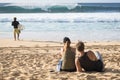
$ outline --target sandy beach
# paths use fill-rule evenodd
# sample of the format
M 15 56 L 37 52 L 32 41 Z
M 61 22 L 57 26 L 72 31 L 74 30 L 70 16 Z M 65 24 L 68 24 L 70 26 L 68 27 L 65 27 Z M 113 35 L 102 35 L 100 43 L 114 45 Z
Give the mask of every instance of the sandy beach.
M 59 56 L 57 56 L 57 53 L 59 53 L 60 49 L 63 45 L 62 42 L 43 41 L 33 41 L 27 40 L 19 41 L 15 41 L 11 39 L 0 39 L 0 80 L 120 80 L 120 41 L 115 41 L 97 42 L 85 42 L 86 47 L 86 51 L 89 50 L 98 51 L 102 54 L 104 63 L 105 65 L 105 71 L 103 72 L 80 72 L 82 73 L 74 72 L 56 72 L 56 66 L 58 62 L 59 58 Z M 75 44 L 75 42 L 74 41 L 72 44 L 73 48 Z

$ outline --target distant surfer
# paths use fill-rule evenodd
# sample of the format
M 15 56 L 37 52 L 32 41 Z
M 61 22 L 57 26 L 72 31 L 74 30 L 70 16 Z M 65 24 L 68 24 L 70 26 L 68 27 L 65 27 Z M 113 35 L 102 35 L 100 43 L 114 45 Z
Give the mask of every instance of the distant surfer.
M 14 40 L 16 40 L 16 36 L 17 34 L 17 38 L 19 41 L 20 30 L 18 28 L 19 22 L 18 22 L 16 17 L 14 17 L 14 21 L 12 21 L 12 25 L 14 28 Z

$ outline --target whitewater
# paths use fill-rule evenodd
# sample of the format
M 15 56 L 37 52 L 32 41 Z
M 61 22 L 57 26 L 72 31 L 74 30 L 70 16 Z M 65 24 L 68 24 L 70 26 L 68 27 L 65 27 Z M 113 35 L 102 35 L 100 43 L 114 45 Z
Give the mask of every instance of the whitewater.
M 51 13 L 53 14 L 49 13 L 28 13 L 30 14 L 22 13 L 16 13 L 18 14 L 14 13 L 10 14 L 6 13 L 2 14 L 0 14 L 0 22 L 11 22 L 13 18 L 14 17 L 16 16 L 20 22 L 72 22 L 70 23 L 74 22 L 72 23 L 77 22 L 120 22 L 120 13 Z

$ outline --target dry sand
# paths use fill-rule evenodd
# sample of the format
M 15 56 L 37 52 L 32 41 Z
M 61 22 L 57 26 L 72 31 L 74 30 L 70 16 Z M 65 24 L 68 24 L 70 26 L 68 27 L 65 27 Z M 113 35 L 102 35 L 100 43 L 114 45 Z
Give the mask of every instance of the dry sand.
M 58 62 L 59 58 L 60 57 L 56 55 L 60 50 L 60 48 L 64 45 L 60 42 L 53 42 L 47 41 L 49 42 L 41 41 L 15 41 L 8 39 L 0 39 L 0 80 L 120 80 L 120 41 L 112 42 L 85 42 L 86 48 L 86 50 L 100 51 L 103 57 L 103 58 L 105 65 L 105 72 L 83 72 L 79 73 L 75 72 L 56 72 L 56 65 Z M 73 42 L 72 46 L 76 45 Z

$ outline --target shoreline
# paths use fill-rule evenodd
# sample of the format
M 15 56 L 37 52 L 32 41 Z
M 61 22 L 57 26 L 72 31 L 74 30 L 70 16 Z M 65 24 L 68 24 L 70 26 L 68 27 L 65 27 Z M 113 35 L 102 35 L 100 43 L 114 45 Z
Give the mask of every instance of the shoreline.
M 54 45 L 62 46 L 62 44 L 63 46 L 62 41 L 52 41 L 38 40 L 28 40 L 30 39 L 22 40 L 16 40 L 16 41 L 12 39 L 0 39 L 0 45 L 1 43 L 0 47 L 17 47 L 24 46 L 29 47 L 33 47 L 37 45 L 39 46 L 43 46 L 41 44 L 45 45 L 50 44 L 48 45 L 53 45 L 56 46 Z M 115 40 L 117 41 L 82 41 L 84 42 L 86 46 L 93 45 L 120 45 L 120 40 Z M 74 46 L 77 42 L 78 41 L 72 41 L 72 46 Z
M 73 34 L 75 35 L 69 35 L 73 33 L 69 32 L 71 33 L 67 33 L 63 32 L 64 33 L 61 32 L 57 34 L 56 32 L 52 33 L 54 32 L 43 32 L 45 31 L 41 32 L 27 32 L 23 31 L 22 33 L 21 31 L 20 38 L 20 39 L 24 41 L 24 40 L 33 41 L 51 41 L 58 42 L 62 42 L 63 38 L 66 36 L 70 38 L 72 42 L 77 42 L 75 41 L 81 40 L 85 42 L 113 42 L 114 41 L 115 42 L 120 41 L 120 39 L 117 35 L 119 35 L 119 33 L 116 35 L 115 35 L 114 39 L 113 37 L 110 37 L 110 35 L 107 37 L 103 36 L 97 37 L 99 36 L 93 36 L 89 35 L 89 36 L 85 34 L 83 35 Z M 11 32 L 0 32 L 1 36 L 0 34 L 0 39 L 13 39 L 13 31 Z M 100 32 L 92 34 L 95 35 L 93 34 L 97 35 L 101 35 L 97 33 L 99 33 Z M 45 37 L 49 35 L 50 35 L 52 36 L 49 37 Z M 85 35 L 87 36 L 84 36 Z M 57 37 L 58 36 L 60 37 Z

